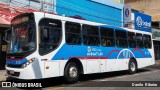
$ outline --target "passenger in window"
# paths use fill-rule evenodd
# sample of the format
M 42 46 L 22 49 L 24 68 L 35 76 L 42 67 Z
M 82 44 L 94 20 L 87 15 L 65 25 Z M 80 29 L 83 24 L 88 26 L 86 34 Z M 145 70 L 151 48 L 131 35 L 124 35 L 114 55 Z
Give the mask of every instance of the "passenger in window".
M 116 42 L 117 47 L 121 46 L 119 44 L 119 40 L 116 40 L 117 44 Z
M 107 46 L 111 46 L 112 44 L 110 40 L 107 40 Z
M 54 46 L 54 41 L 52 39 L 50 42 L 50 48 L 48 49 L 52 50 Z
M 99 40 L 95 37 L 93 41 L 92 40 L 93 44 L 94 45 L 99 45 Z
M 106 46 L 107 43 L 104 37 L 102 40 L 102 46 Z

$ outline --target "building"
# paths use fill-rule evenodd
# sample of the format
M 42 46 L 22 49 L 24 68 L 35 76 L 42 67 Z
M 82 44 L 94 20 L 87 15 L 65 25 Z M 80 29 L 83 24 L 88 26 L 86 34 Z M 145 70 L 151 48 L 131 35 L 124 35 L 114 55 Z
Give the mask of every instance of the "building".
M 152 28 L 153 41 L 154 45 L 155 57 L 156 60 L 160 60 L 160 29 L 158 29 Z
M 140 12 L 147 14 L 152 16 L 152 21 L 153 25 L 151 25 L 155 28 L 159 28 L 160 14 L 160 12 L 158 12 L 160 9 L 159 5 L 160 1 L 160 0 L 125 0 L 125 4 L 131 3 L 129 4 L 131 4 L 131 8 L 139 11 Z M 152 8 L 147 8 L 150 7 Z
M 155 58 L 156 60 L 160 59 L 160 14 L 159 10 L 160 12 L 160 8 L 159 6 L 160 0 L 125 0 L 125 2 L 123 3 L 127 4 L 131 4 L 131 8 L 136 10 L 142 13 L 148 14 L 148 15 L 152 16 L 152 28 L 153 40 L 155 52 Z
M 116 26 L 123 26 L 123 4 L 120 3 L 123 3 L 123 0 L 106 0 L 108 1 L 104 0 L 57 0 L 56 5 L 56 12 L 60 15 L 64 15 L 70 17 L 75 16 L 75 15 L 83 18 L 84 19 L 91 21 L 93 21 L 101 23 L 108 24 Z

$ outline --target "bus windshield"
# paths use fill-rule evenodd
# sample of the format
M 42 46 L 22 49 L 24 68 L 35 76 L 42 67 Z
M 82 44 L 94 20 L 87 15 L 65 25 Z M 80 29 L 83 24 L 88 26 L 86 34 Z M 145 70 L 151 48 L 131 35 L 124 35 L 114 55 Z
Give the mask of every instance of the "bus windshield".
M 14 26 L 12 28 L 12 34 L 10 43 L 9 47 L 7 51 L 9 53 L 22 53 L 30 51 L 35 49 L 35 24 L 26 24 L 28 23 L 20 25 Z

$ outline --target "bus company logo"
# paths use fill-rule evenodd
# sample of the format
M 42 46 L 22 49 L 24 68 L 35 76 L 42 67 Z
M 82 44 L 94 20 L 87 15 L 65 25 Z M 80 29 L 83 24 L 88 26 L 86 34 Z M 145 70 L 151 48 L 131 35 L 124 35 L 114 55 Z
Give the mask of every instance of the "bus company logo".
M 88 47 L 87 57 L 88 56 L 103 56 L 103 54 L 102 50 L 98 48 L 94 48 Z
M 141 17 L 139 15 L 136 20 L 137 25 L 138 27 L 142 27 L 143 23 L 143 21 Z

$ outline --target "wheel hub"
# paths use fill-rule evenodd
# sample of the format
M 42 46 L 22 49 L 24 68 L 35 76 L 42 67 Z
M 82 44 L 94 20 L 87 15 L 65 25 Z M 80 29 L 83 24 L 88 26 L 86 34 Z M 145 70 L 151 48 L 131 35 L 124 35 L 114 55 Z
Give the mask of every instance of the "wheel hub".
M 136 67 L 135 63 L 133 61 L 131 64 L 131 67 L 130 67 L 132 71 L 135 71 Z
M 75 67 L 71 67 L 69 70 L 69 76 L 73 78 L 76 77 L 77 77 L 77 68 Z

